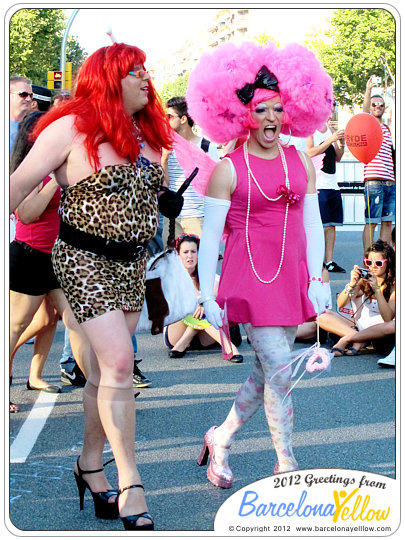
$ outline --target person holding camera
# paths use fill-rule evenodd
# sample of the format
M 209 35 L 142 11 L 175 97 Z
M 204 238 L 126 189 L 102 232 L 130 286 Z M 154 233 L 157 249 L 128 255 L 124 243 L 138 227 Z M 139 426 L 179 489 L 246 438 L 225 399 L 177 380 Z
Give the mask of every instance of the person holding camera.
M 351 340 L 347 339 L 353 332 L 360 331 L 382 323 L 392 321 L 395 316 L 395 252 L 393 247 L 379 239 L 365 251 L 363 261 L 366 268 L 362 268 L 355 264 L 351 273 L 351 279 L 337 298 L 337 307 L 341 308 L 351 303 L 354 313 L 351 319 L 331 311 L 327 311 L 319 316 L 320 328 L 342 337 L 331 350 L 337 356 L 347 355 L 351 356 L 358 355 L 360 349 L 368 343 L 357 342 L 348 347 Z
M 387 125 L 383 123 L 383 116 L 385 112 L 385 102 L 381 95 L 371 95 L 372 88 L 381 85 L 381 78 L 374 75 L 368 79 L 363 105 L 363 112 L 372 114 L 381 125 L 383 137 L 381 147 L 378 153 L 364 168 L 365 224 L 363 231 L 363 244 L 364 250 L 374 242 L 374 233 L 376 226 L 380 222 L 380 238 L 387 243 L 391 243 L 391 232 L 392 222 L 395 216 L 395 153 L 391 133 Z

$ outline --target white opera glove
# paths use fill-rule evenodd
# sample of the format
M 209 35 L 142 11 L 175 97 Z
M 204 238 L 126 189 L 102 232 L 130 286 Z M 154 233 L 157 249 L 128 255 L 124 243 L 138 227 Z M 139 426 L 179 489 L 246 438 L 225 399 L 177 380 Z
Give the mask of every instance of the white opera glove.
M 222 326 L 221 310 L 215 299 L 214 291 L 215 279 L 217 271 L 218 259 L 220 242 L 224 228 L 227 215 L 230 205 L 230 201 L 225 199 L 219 199 L 205 196 L 204 205 L 204 223 L 199 247 L 198 264 L 198 270 L 201 296 L 199 301 L 204 307 L 206 319 L 217 329 Z
M 324 232 L 319 209 L 318 197 L 317 193 L 305 194 L 304 200 L 303 213 L 303 221 L 307 242 L 307 264 L 309 275 L 309 281 L 308 295 L 309 299 L 313 305 L 315 311 L 318 315 L 324 312 L 329 300 L 329 292 L 328 287 L 324 287 L 322 280 L 322 270 L 324 255 Z
M 206 300 L 203 305 L 204 305 L 204 313 L 208 322 L 218 330 L 222 325 L 222 311 L 220 307 L 217 302 L 213 299 L 209 300 Z
M 308 296 L 313 306 L 315 311 L 318 315 L 322 313 L 326 310 L 328 303 L 329 298 L 328 297 L 328 293 L 324 284 L 319 281 L 314 281 L 309 284 L 308 292 Z

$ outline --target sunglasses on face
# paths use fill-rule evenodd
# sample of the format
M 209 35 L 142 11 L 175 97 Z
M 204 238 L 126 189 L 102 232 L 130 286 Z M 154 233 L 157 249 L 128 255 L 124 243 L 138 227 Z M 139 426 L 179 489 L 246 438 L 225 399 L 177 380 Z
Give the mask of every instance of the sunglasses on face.
M 134 71 L 132 71 L 128 72 L 128 74 L 133 76 L 137 78 L 143 78 L 145 74 L 149 74 L 149 71 L 142 69 Z
M 28 92 L 24 91 L 19 91 L 21 92 L 10 92 L 11 94 L 15 94 L 20 96 L 21 98 L 25 99 L 28 97 L 30 97 L 31 100 L 33 97 L 33 93 Z
M 388 259 L 373 261 L 369 259 L 364 259 L 364 262 L 365 266 L 370 267 L 375 265 L 376 266 L 380 268 L 381 267 L 382 267 L 387 260 Z
M 384 103 L 378 102 L 373 102 L 370 104 L 374 107 L 384 107 Z

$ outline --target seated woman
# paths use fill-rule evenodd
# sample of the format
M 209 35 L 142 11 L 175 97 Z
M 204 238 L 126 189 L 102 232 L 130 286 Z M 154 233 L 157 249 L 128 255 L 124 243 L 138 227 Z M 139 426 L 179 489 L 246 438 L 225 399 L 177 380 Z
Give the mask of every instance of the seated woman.
M 205 318 L 203 306 L 198 305 L 194 313 L 182 320 L 165 327 L 164 332 L 164 337 L 166 345 L 170 348 L 169 357 L 174 358 L 180 358 L 184 356 L 189 348 L 202 349 L 210 349 L 212 345 L 221 343 L 220 334 Z M 196 291 L 196 296 L 200 297 L 200 290 L 197 266 L 198 256 L 199 240 L 198 236 L 190 234 L 182 234 L 176 238 L 176 249 L 182 261 L 184 266 L 189 273 L 193 281 Z M 239 354 L 235 346 L 232 343 L 232 349 L 233 355 L 230 361 L 236 363 L 241 363 L 243 360 L 243 356 Z
M 355 265 L 351 273 L 351 279 L 337 299 L 337 305 L 340 309 L 351 302 L 355 311 L 351 320 L 333 312 L 327 311 L 319 317 L 320 327 L 329 332 L 336 334 L 341 338 L 332 349 L 336 356 L 341 356 L 345 354 L 350 356 L 359 354 L 359 350 L 375 339 L 380 337 L 377 331 L 380 324 L 392 321 L 395 317 L 395 252 L 391 246 L 380 239 L 365 251 L 364 260 L 367 272 Z M 361 331 L 367 328 L 371 330 L 375 325 L 377 334 L 373 337 L 369 335 L 367 341 L 349 340 L 348 336 L 352 336 L 354 332 Z M 348 347 L 351 341 L 353 346 Z
M 377 363 L 385 367 L 386 365 L 395 366 L 395 318 L 393 320 L 374 325 L 359 331 L 353 331 L 353 333 L 343 337 L 339 341 L 339 348 L 343 350 L 350 348 L 352 352 L 347 355 L 353 354 L 357 354 L 357 350 L 356 345 L 372 342 L 375 351 L 381 355 L 386 355 L 388 359 L 380 359 Z

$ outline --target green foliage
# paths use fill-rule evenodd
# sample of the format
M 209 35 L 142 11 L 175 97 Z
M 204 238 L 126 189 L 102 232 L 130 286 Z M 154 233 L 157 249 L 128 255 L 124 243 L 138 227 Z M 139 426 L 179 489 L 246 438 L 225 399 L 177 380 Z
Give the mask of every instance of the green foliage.
M 385 78 L 384 68 L 381 58 L 385 60 L 393 76 L 395 77 L 395 19 L 389 12 L 383 9 L 336 9 L 330 21 L 332 28 L 325 31 L 324 36 L 314 36 L 308 45 L 316 54 L 333 80 L 334 90 L 340 104 L 350 106 L 362 104 L 367 81 L 372 74 Z M 391 86 L 395 83 L 390 79 L 387 84 Z M 387 78 L 389 73 L 387 69 Z
M 280 47 L 280 44 L 273 38 L 267 34 L 266 33 L 264 30 L 261 34 L 253 38 L 255 42 L 259 45 L 261 45 L 265 46 L 270 41 L 274 43 L 278 47 Z
M 10 21 L 10 76 L 18 74 L 28 77 L 37 85 L 46 86 L 47 76 L 47 71 L 60 70 L 61 47 L 66 20 L 65 9 L 21 9 L 14 14 Z M 75 38 L 70 37 L 67 42 L 66 51 L 66 61 L 71 61 L 73 74 L 79 68 L 86 55 Z
M 189 77 L 190 73 L 187 73 L 182 76 L 178 77 L 172 82 L 165 83 L 160 94 L 162 100 L 164 104 L 173 97 L 180 96 L 185 96 L 187 90 Z

